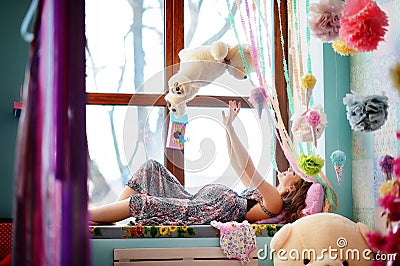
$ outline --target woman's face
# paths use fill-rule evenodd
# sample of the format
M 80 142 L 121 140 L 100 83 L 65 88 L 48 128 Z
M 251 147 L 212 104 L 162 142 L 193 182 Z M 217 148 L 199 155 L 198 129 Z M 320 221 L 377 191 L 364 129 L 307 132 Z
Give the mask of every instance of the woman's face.
M 278 181 L 279 179 L 278 191 L 279 191 L 281 195 L 286 194 L 290 192 L 294 192 L 296 189 L 295 184 L 299 181 L 301 177 L 295 173 L 293 169 L 289 168 L 288 170 L 284 172 L 278 173 Z

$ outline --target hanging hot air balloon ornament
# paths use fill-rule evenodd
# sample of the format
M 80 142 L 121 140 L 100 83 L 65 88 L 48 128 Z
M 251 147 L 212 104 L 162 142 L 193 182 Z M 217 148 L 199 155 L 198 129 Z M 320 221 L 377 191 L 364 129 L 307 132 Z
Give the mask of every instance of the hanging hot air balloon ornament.
M 346 155 L 343 151 L 339 150 L 335 150 L 331 155 L 330 158 L 335 170 L 337 178 L 339 184 L 341 183 L 342 175 L 343 170 L 346 159 Z

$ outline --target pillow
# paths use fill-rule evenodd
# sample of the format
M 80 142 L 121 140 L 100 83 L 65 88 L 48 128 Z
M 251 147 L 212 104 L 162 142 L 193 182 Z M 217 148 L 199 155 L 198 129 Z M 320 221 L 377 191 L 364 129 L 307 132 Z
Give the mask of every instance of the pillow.
M 323 208 L 324 200 L 324 190 L 321 184 L 319 183 L 313 183 L 308 190 L 307 193 L 306 200 L 305 198 L 306 207 L 302 210 L 303 216 L 306 216 L 312 214 L 321 212 Z
M 306 206 L 302 211 L 303 217 L 311 214 L 318 213 L 322 212 L 324 201 L 324 190 L 321 184 L 317 183 L 313 183 L 310 187 L 307 192 L 307 195 L 305 200 Z M 286 221 L 283 212 L 281 212 L 278 216 L 257 221 L 256 222 L 256 223 L 267 224 L 282 224 L 286 223 Z

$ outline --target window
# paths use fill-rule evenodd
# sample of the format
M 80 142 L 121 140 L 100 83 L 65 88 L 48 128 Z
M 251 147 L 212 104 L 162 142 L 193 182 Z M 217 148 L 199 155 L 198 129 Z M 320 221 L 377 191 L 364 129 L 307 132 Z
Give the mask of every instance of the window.
M 237 40 L 229 23 L 226 1 L 176 0 L 171 1 L 153 0 L 86 0 L 87 68 L 87 133 L 89 148 L 90 169 L 89 180 L 90 204 L 94 206 L 114 201 L 122 189 L 130 174 L 147 159 L 152 158 L 164 163 L 190 191 L 195 192 L 199 186 L 212 182 L 222 182 L 238 190 L 243 189 L 230 168 L 225 143 L 225 137 L 221 121 L 221 111 L 226 109 L 226 103 L 231 99 L 240 100 L 245 107 L 249 107 L 243 100 L 249 97 L 251 85 L 248 80 L 237 82 L 227 74 L 222 76 L 214 83 L 202 88 L 198 96 L 191 102 L 188 110 L 189 122 L 186 129 L 187 139 L 184 152 L 165 148 L 169 119 L 168 111 L 163 97 L 167 89 L 166 80 L 179 69 L 178 53 L 181 49 L 211 44 L 214 40 L 222 40 L 230 44 L 236 44 Z M 272 135 L 265 118 L 260 121 L 253 109 L 243 108 L 237 129 L 257 166 L 263 174 L 267 174 L 271 159 L 269 147 Z M 275 66 L 276 72 L 277 89 L 286 92 L 281 66 Z M 240 25 L 240 10 L 236 5 L 236 1 L 231 0 L 231 12 Z M 285 167 L 285 159 L 278 150 L 276 154 L 278 165 Z M 276 61 L 282 53 L 280 45 L 276 45 L 274 54 Z M 239 34 L 240 42 L 248 43 L 244 34 Z M 269 9 L 276 8 L 276 3 L 271 2 Z M 240 121 L 247 121 L 245 125 Z

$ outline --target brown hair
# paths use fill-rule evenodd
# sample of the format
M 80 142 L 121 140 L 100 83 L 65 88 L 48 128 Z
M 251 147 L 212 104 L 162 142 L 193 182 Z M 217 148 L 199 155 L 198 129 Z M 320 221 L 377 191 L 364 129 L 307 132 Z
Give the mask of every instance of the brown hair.
M 293 192 L 286 195 L 283 199 L 284 205 L 283 209 L 285 217 L 287 223 L 291 223 L 298 219 L 302 216 L 302 211 L 306 206 L 305 201 L 307 194 L 308 189 L 309 189 L 312 184 L 311 182 L 308 182 L 301 178 L 300 179 L 299 181 L 295 183 L 295 188 L 297 189 Z

